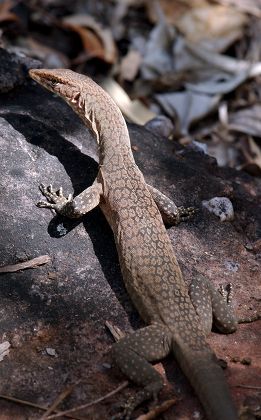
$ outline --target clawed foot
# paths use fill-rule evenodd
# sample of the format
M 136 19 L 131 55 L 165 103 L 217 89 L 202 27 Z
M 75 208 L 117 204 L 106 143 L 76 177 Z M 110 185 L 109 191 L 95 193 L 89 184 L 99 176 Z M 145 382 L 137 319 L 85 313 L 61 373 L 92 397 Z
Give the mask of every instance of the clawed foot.
M 181 222 L 186 221 L 192 218 L 198 211 L 198 209 L 193 207 L 188 207 L 186 208 L 182 206 L 180 207 L 178 207 L 179 221 Z
M 233 297 L 233 288 L 231 283 L 228 283 L 226 287 L 225 287 L 222 285 L 220 285 L 219 291 L 225 302 L 229 305 L 231 304 Z
M 122 412 L 113 416 L 112 420 L 120 419 L 123 420 L 130 420 L 132 414 L 135 408 L 139 405 L 144 401 L 153 398 L 153 406 L 157 404 L 158 400 L 158 393 L 159 391 L 156 385 L 155 390 L 149 391 L 145 389 L 144 389 L 140 391 L 134 396 L 129 398 L 124 407 Z
M 57 191 L 54 191 L 52 185 L 46 186 L 42 184 L 40 184 L 39 188 L 41 192 L 45 197 L 48 201 L 41 201 L 36 204 L 38 207 L 42 208 L 46 208 L 53 209 L 58 213 L 59 213 L 63 214 L 63 210 L 66 206 L 66 205 L 72 201 L 72 196 L 70 193 L 67 199 L 63 194 L 63 190 L 61 186 Z

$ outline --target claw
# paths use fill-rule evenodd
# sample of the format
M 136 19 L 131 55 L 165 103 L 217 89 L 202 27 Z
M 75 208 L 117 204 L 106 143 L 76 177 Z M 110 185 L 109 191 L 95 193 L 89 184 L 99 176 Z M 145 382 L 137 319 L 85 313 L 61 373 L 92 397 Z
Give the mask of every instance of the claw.
M 40 192 L 43 193 L 44 193 L 46 186 L 45 188 L 44 184 L 40 184 L 39 187 Z
M 222 285 L 220 285 L 219 290 L 219 291 L 221 295 L 228 305 L 231 304 L 233 297 L 233 288 L 231 283 L 228 283 L 226 287 L 226 288 Z
M 48 208 L 53 209 L 55 208 L 55 204 L 50 203 L 42 201 L 39 202 L 35 205 L 40 208 Z
M 186 221 L 190 219 L 194 216 L 194 214 L 198 212 L 198 209 L 193 207 L 188 207 L 186 208 L 182 206 L 180 207 L 178 207 L 178 212 L 180 220 L 181 221 Z
M 52 184 L 45 186 L 46 185 L 40 183 L 39 188 L 42 194 L 43 194 L 47 201 L 41 201 L 37 203 L 37 207 L 44 208 L 54 209 L 57 213 L 64 214 L 65 214 L 66 204 L 67 206 L 68 202 L 72 201 L 72 194 L 69 194 L 68 198 L 64 197 L 62 187 L 60 187 L 56 192 L 54 189 L 52 185 Z
M 233 288 L 232 283 L 229 283 L 227 286 L 227 302 L 229 305 L 232 301 L 233 297 Z

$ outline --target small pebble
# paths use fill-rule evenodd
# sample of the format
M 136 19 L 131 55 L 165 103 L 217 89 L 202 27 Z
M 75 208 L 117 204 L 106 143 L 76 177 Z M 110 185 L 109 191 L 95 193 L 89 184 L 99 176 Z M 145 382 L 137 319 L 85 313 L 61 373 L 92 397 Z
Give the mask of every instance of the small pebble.
M 193 140 L 190 145 L 189 145 L 191 149 L 206 154 L 208 153 L 208 148 L 207 144 L 199 142 L 195 140 Z
M 151 131 L 153 134 L 161 136 L 168 138 L 172 136 L 174 132 L 174 125 L 170 119 L 165 116 L 161 115 L 159 115 L 146 123 L 144 126 L 147 130 Z
M 233 272 L 237 272 L 240 266 L 240 264 L 236 262 L 232 261 L 225 261 L 224 266 L 225 264 L 226 269 Z
M 221 222 L 228 221 L 230 221 L 234 219 L 234 213 L 233 206 L 230 200 L 226 197 L 214 197 L 213 199 L 207 200 L 202 201 L 202 205 L 206 208 L 207 208 L 209 212 L 213 213 L 220 218 Z
M 241 364 L 246 365 L 251 365 L 252 361 L 251 358 L 245 357 L 247 358 L 244 358 L 241 360 Z
M 51 348 L 47 348 L 45 349 L 47 354 L 50 356 L 54 357 L 58 357 L 58 354 L 57 354 L 55 349 Z
M 111 369 L 111 364 L 107 363 L 103 363 L 102 366 L 103 368 L 107 369 Z

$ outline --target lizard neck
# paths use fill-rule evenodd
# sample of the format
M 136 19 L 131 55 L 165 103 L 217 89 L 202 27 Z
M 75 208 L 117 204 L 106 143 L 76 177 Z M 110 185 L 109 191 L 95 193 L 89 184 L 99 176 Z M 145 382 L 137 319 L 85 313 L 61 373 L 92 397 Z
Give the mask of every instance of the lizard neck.
M 90 93 L 87 91 L 81 91 L 81 94 L 77 96 L 77 101 L 67 101 L 74 111 L 78 114 L 85 124 L 93 133 L 98 144 L 99 152 L 99 159 L 100 165 L 105 165 L 107 161 L 115 160 L 115 165 L 118 158 L 121 156 L 125 162 L 134 163 L 134 159 L 132 153 L 129 135 L 126 123 L 121 112 L 112 99 L 107 93 L 101 90 L 96 90 L 96 96 L 90 100 Z M 107 106 L 106 110 L 104 107 L 105 103 Z

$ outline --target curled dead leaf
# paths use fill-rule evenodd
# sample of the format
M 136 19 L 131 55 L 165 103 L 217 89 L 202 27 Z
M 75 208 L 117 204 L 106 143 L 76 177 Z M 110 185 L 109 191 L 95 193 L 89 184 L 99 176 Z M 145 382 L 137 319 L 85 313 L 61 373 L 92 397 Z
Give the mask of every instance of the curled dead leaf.
M 142 59 L 140 52 L 136 50 L 130 50 L 124 58 L 122 59 L 120 67 L 120 79 L 131 81 L 135 78 L 139 70 L 139 69 Z
M 248 136 L 248 138 L 243 139 L 241 142 L 241 149 L 243 153 L 246 160 L 246 161 L 247 162 L 240 166 L 240 169 L 243 169 L 254 175 L 259 176 L 261 176 L 261 149 L 253 139 L 252 137 Z
M 132 101 L 124 90 L 116 81 L 111 78 L 104 78 L 101 83 L 101 85 L 110 95 L 112 97 L 123 113 L 131 122 L 138 124 L 143 125 L 150 120 L 157 115 L 144 106 L 141 101 L 137 100 Z
M 154 95 L 156 99 L 168 115 L 173 119 L 177 115 L 179 120 L 180 126 L 180 134 L 187 135 L 190 126 L 193 122 L 198 120 L 202 118 L 208 114 L 216 108 L 218 104 L 220 99 L 220 95 L 213 95 L 213 96 L 197 93 L 186 91 L 182 92 L 174 92 Z
M 255 104 L 254 106 L 244 109 L 238 111 L 233 113 L 229 117 L 229 121 L 228 128 L 231 130 L 241 132 L 252 136 L 261 137 L 261 104 Z
M 99 58 L 112 65 L 116 60 L 117 56 L 117 51 L 110 29 L 106 28 L 103 28 L 101 24 L 95 21 L 95 20 L 92 16 L 81 14 L 83 15 L 75 15 L 77 14 L 64 18 L 62 21 L 62 25 L 76 32 L 80 37 L 82 41 L 85 52 L 88 53 L 88 56 L 95 57 Z
M 208 48 L 212 51 L 222 51 L 242 35 L 244 25 L 247 23 L 248 19 L 246 15 L 233 7 L 209 4 L 204 6 L 191 8 L 191 9 L 182 15 L 176 23 L 177 27 L 187 40 L 200 46 Z
M 0 2 L 0 23 L 6 22 L 9 21 L 18 21 L 20 20 L 18 16 L 15 13 L 11 12 L 11 9 L 15 6 L 15 2 L 12 0 L 5 0 L 7 1 Z

